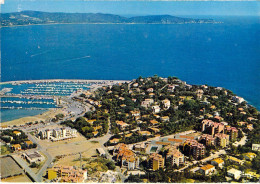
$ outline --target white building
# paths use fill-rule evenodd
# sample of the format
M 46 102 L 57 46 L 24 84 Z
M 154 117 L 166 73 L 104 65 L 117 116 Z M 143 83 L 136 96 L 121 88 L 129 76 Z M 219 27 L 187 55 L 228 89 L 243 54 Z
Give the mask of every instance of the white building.
M 36 134 L 36 136 L 40 138 L 41 139 L 49 139 L 53 141 L 61 140 L 66 139 L 73 138 L 77 136 L 77 131 L 76 129 L 72 129 L 69 127 L 62 127 L 64 128 L 48 129 L 37 129 Z
M 245 101 L 242 97 L 237 96 L 233 96 L 232 99 L 233 101 L 237 103 L 241 103 Z
M 184 156 L 179 150 L 175 149 L 170 149 L 166 157 L 167 162 L 169 162 L 172 166 L 176 165 L 178 166 L 184 164 Z
M 31 152 L 26 152 L 21 155 L 30 163 L 39 163 L 45 160 L 45 157 L 41 155 L 38 151 L 35 151 Z
M 153 103 L 154 103 L 154 100 L 152 99 L 145 99 L 145 100 L 141 102 L 141 106 L 147 108 Z
M 240 176 L 241 178 L 241 174 L 242 172 L 241 171 L 233 168 L 232 168 L 227 171 L 227 175 L 237 180 L 239 180 Z
M 166 109 L 170 108 L 170 100 L 166 99 L 162 101 L 164 109 L 165 108 Z
M 260 144 L 252 144 L 252 150 L 256 151 L 260 151 Z
M 154 114 L 155 112 L 155 114 L 160 112 L 160 107 L 156 105 L 157 106 L 152 106 L 153 112 Z

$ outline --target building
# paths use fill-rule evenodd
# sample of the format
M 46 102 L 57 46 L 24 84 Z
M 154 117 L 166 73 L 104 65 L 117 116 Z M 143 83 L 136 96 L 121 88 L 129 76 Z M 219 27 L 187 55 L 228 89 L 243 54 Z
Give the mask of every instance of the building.
M 166 121 L 169 121 L 169 116 L 164 116 L 159 119 L 164 122 Z
M 176 87 L 180 85 L 169 85 L 168 88 L 169 93 L 170 92 L 174 92 L 175 88 Z
M 170 107 L 170 100 L 166 99 L 164 100 L 162 100 L 163 107 L 166 109 L 169 109 Z
M 216 141 L 216 145 L 222 147 L 223 148 L 228 146 L 229 144 L 229 135 L 223 133 L 219 133 L 215 135 Z
M 230 139 L 230 141 L 236 141 L 238 134 L 238 130 L 234 127 L 226 126 L 225 130 L 225 134 L 228 134 Z
M 236 157 L 228 156 L 228 160 L 236 164 L 241 165 L 245 162 L 244 161 L 237 158 Z
M 19 144 L 14 144 L 14 146 L 13 144 L 11 148 L 15 151 L 19 151 L 22 150 L 21 147 L 21 145 Z
M 153 103 L 154 103 L 154 100 L 152 99 L 145 99 L 145 100 L 141 102 L 141 106 L 147 108 Z
M 200 143 L 199 144 L 196 140 L 188 139 L 184 142 L 183 147 L 184 151 L 189 155 L 187 156 L 191 155 L 197 160 L 198 160 L 204 157 L 206 150 L 204 145 Z
M 252 150 L 255 151 L 260 151 L 260 144 L 252 144 Z
M 164 168 L 164 158 L 162 157 L 163 156 L 156 153 L 154 153 L 150 155 L 149 158 L 148 162 L 149 168 L 150 168 L 155 171 L 156 170 L 158 170 L 160 168 Z
M 106 157 L 106 154 L 103 148 L 98 148 L 96 149 L 99 154 L 99 156 Z
M 135 151 L 142 152 L 146 152 L 147 145 L 144 143 L 136 143 L 133 148 Z
M 202 166 L 199 170 L 199 172 L 204 175 L 209 175 L 215 172 L 215 166 L 208 164 L 204 166 Z
M 49 139 L 53 141 L 56 141 L 68 139 L 72 138 L 77 137 L 77 130 L 69 127 L 62 127 L 64 128 L 47 129 L 37 129 L 36 133 L 36 137 L 40 138 L 41 139 Z
M 150 120 L 150 122 L 152 125 L 156 125 L 160 123 L 159 122 L 155 120 Z
M 248 160 L 252 161 L 257 155 L 255 153 L 249 152 L 244 154 L 243 155 L 246 160 Z
M 214 122 L 211 120 L 206 119 L 202 121 L 202 132 L 205 132 L 213 136 L 218 133 L 224 133 L 224 128 L 225 126 L 221 123 Z
M 245 101 L 242 97 L 237 96 L 233 96 L 232 99 L 233 101 L 237 103 L 241 103 Z
M 129 170 L 133 170 L 139 167 L 139 158 L 136 156 L 135 156 L 134 152 L 127 148 L 126 145 L 122 144 L 118 147 L 117 155 L 116 156 L 116 160 L 120 162 L 121 166 L 121 167 L 125 167 Z
M 122 121 L 116 121 L 117 127 L 118 125 L 120 129 L 123 130 L 128 126 L 130 125 Z
M 239 180 L 241 176 L 242 172 L 239 170 L 232 168 L 227 171 L 227 175 L 237 180 Z
M 220 168 L 222 168 L 224 165 L 224 161 L 220 158 L 216 158 L 212 160 L 211 163 L 211 164 Z
M 47 171 L 48 179 L 55 179 L 55 175 L 59 182 L 66 182 L 79 183 L 83 183 L 87 178 L 87 171 L 85 170 L 80 169 L 76 169 L 72 166 L 56 166 Z
M 21 132 L 19 131 L 13 131 L 13 132 L 16 136 L 20 136 L 21 134 Z
M 216 144 L 216 137 L 215 139 L 212 135 L 206 134 L 205 134 L 201 135 L 201 137 L 199 138 L 199 142 L 207 146 L 215 146 Z
M 33 151 L 31 152 L 26 152 L 21 155 L 31 164 L 32 163 L 39 163 L 45 160 L 45 157 L 41 155 L 38 151 Z
M 173 147 L 169 149 L 167 154 L 166 157 L 166 162 L 170 163 L 171 166 L 175 166 L 173 165 L 179 166 L 184 164 L 184 155 L 177 149 L 175 149 L 177 148 L 173 146 Z
M 155 113 L 155 114 L 160 112 L 160 108 L 157 104 L 156 106 L 152 106 L 153 113 Z
M 130 111 L 131 115 L 135 117 L 140 116 L 140 111 L 136 111 L 138 110 L 134 111 Z
M 33 142 L 32 141 L 26 141 L 24 142 L 27 147 L 30 147 L 28 146 L 33 145 Z

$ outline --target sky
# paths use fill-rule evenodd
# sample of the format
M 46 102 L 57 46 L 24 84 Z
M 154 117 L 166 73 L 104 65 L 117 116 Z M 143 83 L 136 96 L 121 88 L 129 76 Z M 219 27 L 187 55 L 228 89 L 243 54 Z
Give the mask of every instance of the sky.
M 72 13 L 76 12 L 81 13 L 108 13 L 122 15 L 154 15 L 159 14 L 182 15 L 227 15 L 260 16 L 260 1 L 226 1 L 228 2 L 220 1 L 186 1 L 182 2 L 178 1 L 113 1 L 99 1 L 77 0 L 5 0 L 4 4 L 1 4 L 1 13 L 14 12 L 26 10 L 33 10 L 49 12 L 68 12 Z

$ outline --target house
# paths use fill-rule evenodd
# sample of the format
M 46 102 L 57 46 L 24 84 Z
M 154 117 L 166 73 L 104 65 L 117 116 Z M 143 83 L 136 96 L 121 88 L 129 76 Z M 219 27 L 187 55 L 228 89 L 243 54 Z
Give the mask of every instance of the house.
M 160 108 L 157 104 L 156 106 L 152 106 L 153 113 L 155 113 L 155 114 L 160 112 Z
M 19 144 L 14 144 L 13 146 L 12 144 L 12 148 L 14 151 L 18 151 L 22 150 L 21 147 L 21 145 Z
M 254 128 L 253 129 L 253 124 L 248 124 L 247 127 L 248 130 L 252 131 Z
M 227 171 L 227 175 L 237 180 L 239 180 L 241 176 L 242 172 L 241 171 L 234 168 L 232 168 Z
M 163 107 L 166 109 L 170 108 L 170 100 L 166 99 L 162 101 Z
M 21 132 L 19 131 L 13 131 L 13 132 L 16 136 L 20 136 L 21 134 Z
M 175 88 L 176 87 L 180 85 L 169 85 L 167 90 L 170 92 L 174 92 Z
M 150 120 L 150 122 L 153 126 L 159 124 L 159 122 L 155 120 Z
M 148 88 L 146 91 L 150 93 L 154 93 L 152 92 L 154 91 L 153 88 Z
M 199 171 L 200 173 L 204 175 L 208 175 L 214 173 L 215 171 L 215 166 L 211 165 L 212 164 L 208 164 L 206 165 L 201 167 Z
M 242 165 L 244 162 L 244 161 L 237 158 L 236 157 L 228 156 L 228 160 L 236 164 Z
M 241 103 L 245 101 L 242 97 L 237 96 L 233 96 L 232 99 L 233 101 L 237 103 Z
M 224 161 L 220 158 L 216 158 L 212 160 L 211 163 L 211 164 L 220 168 L 222 168 L 224 165 Z
M 114 144 L 119 142 L 121 140 L 117 138 L 113 138 L 115 139 L 111 139 L 110 142 L 110 143 Z
M 31 152 L 26 152 L 21 155 L 31 164 L 32 163 L 39 163 L 45 160 L 45 157 L 42 155 L 37 151 L 33 151 Z
M 246 160 L 248 160 L 252 161 L 257 155 L 255 153 L 249 152 L 244 154 L 243 155 Z
M 91 133 L 95 136 L 97 136 L 99 132 L 97 131 L 95 131 Z
M 138 110 L 134 111 L 130 111 L 131 115 L 135 117 L 140 116 L 140 111 L 136 111 Z
M 145 100 L 141 102 L 141 106 L 147 108 L 153 103 L 154 103 L 154 100 L 152 99 L 145 99 Z
M 252 150 L 255 151 L 260 151 L 260 144 L 252 144 Z
M 116 123 L 122 131 L 124 129 L 128 126 L 130 125 L 122 121 L 116 121 Z
M 28 146 L 33 145 L 33 142 L 32 141 L 26 141 L 24 142 L 27 147 L 30 147 Z
M 164 117 L 160 117 L 160 120 L 164 122 L 167 121 L 169 121 L 169 116 L 162 116 Z
M 142 135 L 149 136 L 151 135 L 151 132 L 147 131 L 138 131 L 138 133 Z
M 160 129 L 156 128 L 152 128 L 154 127 L 148 129 L 152 130 L 150 131 L 156 133 L 160 132 Z
M 154 171 L 159 169 L 160 168 L 164 168 L 164 157 L 163 159 L 162 155 L 155 153 L 153 153 L 149 156 L 148 163 L 149 168 L 153 170 Z

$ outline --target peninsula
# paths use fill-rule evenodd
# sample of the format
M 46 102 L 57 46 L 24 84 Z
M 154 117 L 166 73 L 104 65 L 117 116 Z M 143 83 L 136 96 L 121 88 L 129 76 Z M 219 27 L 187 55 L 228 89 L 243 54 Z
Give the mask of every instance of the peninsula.
M 260 142 L 259 138 L 260 126 L 260 118 L 259 111 L 231 91 L 227 89 L 205 85 L 191 85 L 175 77 L 163 78 L 156 75 L 146 78 L 140 77 L 130 81 L 97 81 L 94 88 L 87 90 L 79 89 L 68 96 L 59 97 L 61 108 L 53 113 L 49 118 L 17 125 L 7 124 L 1 127 L 0 138 L 2 142 L 1 150 L 2 156 L 1 161 L 7 169 L 2 171 L 2 179 L 7 182 L 18 176 L 26 178 L 27 173 L 34 182 L 94 182 L 98 183 L 129 182 L 159 182 L 170 183 L 175 182 L 179 183 L 204 182 L 242 182 L 246 181 L 255 182 L 259 181 L 260 175 Z M 73 174 L 73 177 L 68 177 L 65 173 Z M 23 81 L 16 85 L 30 82 Z M 91 82 L 87 80 L 82 82 Z
M 137 16 L 129 18 L 117 15 L 110 14 L 96 13 L 64 13 L 32 11 L 20 11 L 22 12 L 6 13 L 1 13 L 0 20 L 1 22 L 1 26 L 7 27 L 10 26 L 33 25 L 42 24 L 183 24 L 206 23 L 220 23 L 210 19 L 200 19 L 184 18 L 168 15 L 159 15 L 141 16 Z

